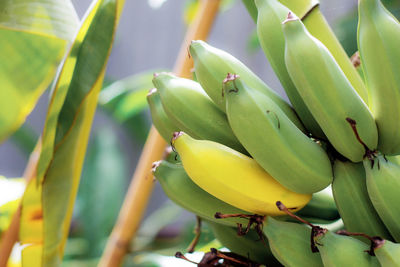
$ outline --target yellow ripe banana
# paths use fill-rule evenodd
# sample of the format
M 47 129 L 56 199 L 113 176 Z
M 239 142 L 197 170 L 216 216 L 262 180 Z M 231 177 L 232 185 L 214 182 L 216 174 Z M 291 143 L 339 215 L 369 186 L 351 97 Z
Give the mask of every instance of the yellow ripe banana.
M 358 43 L 362 66 L 367 87 L 371 95 L 370 106 L 376 120 L 379 135 L 378 148 L 382 153 L 390 155 L 400 154 L 400 48 L 400 23 L 382 4 L 380 0 L 359 0 L 359 14 L 358 37 Z
M 278 210 L 275 205 L 276 201 L 284 201 L 294 212 L 305 206 L 311 200 L 311 194 L 301 194 L 293 192 L 287 189 L 280 184 L 257 164 L 255 160 L 225 146 L 215 142 L 204 140 L 196 140 L 182 132 L 176 132 L 172 140 L 172 145 L 180 156 L 184 168 L 188 175 L 199 187 L 223 201 L 243 210 L 262 215 L 283 215 L 284 213 Z

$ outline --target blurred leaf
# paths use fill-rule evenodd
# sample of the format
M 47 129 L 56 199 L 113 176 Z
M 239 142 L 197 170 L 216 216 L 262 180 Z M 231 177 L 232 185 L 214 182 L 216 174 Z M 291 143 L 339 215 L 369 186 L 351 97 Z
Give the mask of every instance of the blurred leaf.
M 199 6 L 199 0 L 189 0 L 185 2 L 185 3 L 183 15 L 184 23 L 187 25 L 189 25 L 193 20 L 195 16 Z
M 98 266 L 97 264 L 99 260 L 100 259 L 80 259 L 78 260 L 67 260 L 63 261 L 62 265 L 60 266 L 65 267 L 94 267 Z
M 137 253 L 150 252 L 168 256 L 175 255 L 176 251 L 186 252 L 187 248 L 192 241 L 195 235 L 194 231 L 195 227 L 195 216 L 193 215 L 192 219 L 184 224 L 179 226 L 178 225 L 170 224 L 157 231 L 152 232 L 158 234 L 154 236 L 151 242 L 147 242 L 151 239 L 145 240 L 143 236 L 139 236 L 134 240 L 132 248 L 132 254 L 136 255 Z M 203 249 L 205 245 L 209 243 L 215 239 L 213 234 L 208 224 L 202 223 L 200 238 L 195 250 L 199 249 Z M 146 242 L 143 242 L 144 239 Z
M 188 26 L 193 20 L 199 8 L 200 1 L 198 0 L 186 0 L 185 2 L 183 16 L 183 20 L 186 26 Z M 221 13 L 226 11 L 233 7 L 236 1 L 234 0 L 222 0 L 220 4 L 219 11 Z
M 88 241 L 84 238 L 69 238 L 65 248 L 64 258 L 63 262 L 68 260 L 70 259 L 74 259 L 78 258 L 80 259 L 87 258 L 84 256 L 87 256 L 89 252 L 90 249 Z
M 150 126 L 150 122 L 144 113 L 148 108 L 146 97 L 149 89 L 153 88 L 152 80 L 154 73 L 164 71 L 166 70 L 154 69 L 139 73 L 113 83 L 103 89 L 100 94 L 99 101 L 100 105 L 117 121 L 124 127 L 133 138 L 142 142 L 146 139 Z
M 38 266 L 56 266 L 60 264 L 63 257 L 64 248 L 69 229 L 72 212 L 79 183 L 82 166 L 90 130 L 97 103 L 98 96 L 104 76 L 106 63 L 109 56 L 116 27 L 124 1 L 114 0 L 98 0 L 88 12 L 68 56 L 65 61 L 54 86 L 42 138 L 42 148 L 38 168 L 36 183 L 32 183 L 36 191 L 33 195 L 39 198 L 38 210 L 43 210 L 40 216 L 34 216 L 42 230 L 29 228 L 29 217 L 25 217 L 27 221 L 23 221 L 25 233 L 20 235 L 21 242 L 29 244 L 23 251 L 23 258 L 25 251 L 31 252 L 31 244 L 40 247 L 36 251 L 32 252 L 30 260 L 44 260 Z M 34 242 L 27 242 L 25 237 L 34 231 L 39 235 L 39 239 Z M 24 217 L 24 208 L 22 212 Z
M 242 0 L 242 2 L 246 8 L 249 14 L 255 23 L 256 21 L 257 23 L 258 12 L 257 8 L 255 4 L 254 0 Z
M 3 230 L 4 232 L 8 227 L 14 214 L 18 207 L 25 188 L 25 180 L 20 178 L 16 179 L 17 178 L 10 179 L 0 176 L 0 241 Z
M 161 230 L 167 226 L 177 221 L 182 214 L 183 209 L 172 202 L 173 201 L 168 200 L 163 203 L 163 205 L 157 209 L 143 221 L 139 230 L 137 236 L 133 242 L 132 248 L 136 251 L 142 250 L 152 242 L 154 241 Z M 171 237 L 174 238 L 173 234 Z
M 0 112 L 0 143 L 21 125 L 27 116 L 31 112 L 40 96 L 50 83 L 63 56 L 67 40 L 71 40 L 78 24 L 78 19 L 70 0 L 1 0 L 0 5 L 0 36 L 2 41 L 0 45 L 0 82 L 2 86 L 0 93 L 0 104 L 2 108 Z
M 34 107 L 37 101 L 40 96 L 50 83 L 63 54 L 65 46 L 65 41 L 54 37 L 41 35 L 4 28 L 0 27 L 0 37 L 2 41 L 0 44 L 0 82 L 2 86 L 0 93 L 0 132 L 0 143 L 14 131 L 20 127 Z
M 54 36 L 68 41 L 72 40 L 79 25 L 79 19 L 73 6 L 71 0 L 2 0 L 0 4 L 0 26 L 36 33 L 40 33 L 46 35 Z
M 253 53 L 257 52 L 261 48 L 258 37 L 257 30 L 255 27 L 251 32 L 247 41 L 247 47 L 246 45 L 247 50 L 249 53 Z
M 335 23 L 334 31 L 345 50 L 349 56 L 353 55 L 358 49 L 357 46 L 357 36 L 358 14 L 357 7 L 356 7 L 350 11 Z M 400 1 L 392 0 L 382 0 L 382 2 L 389 11 L 398 19 L 400 19 Z
M 133 117 L 147 108 L 147 103 L 146 96 L 149 90 L 154 87 L 152 83 L 153 75 L 154 73 L 164 71 L 158 69 L 156 70 L 151 70 L 140 73 L 115 82 L 111 84 L 102 90 L 99 97 L 99 104 L 106 108 L 107 111 L 120 122 L 126 121 L 131 117 Z
M 38 138 L 39 138 L 37 134 L 29 125 L 25 123 L 11 136 L 11 140 L 20 148 L 22 152 L 24 152 L 27 157 L 33 150 L 37 142 Z
M 90 257 L 100 256 L 103 249 L 104 241 L 110 233 L 118 215 L 119 210 L 122 204 L 126 189 L 126 167 L 127 163 L 124 156 L 118 146 L 118 138 L 114 132 L 109 128 L 104 128 L 97 132 L 91 145 L 90 145 L 83 169 L 82 180 L 77 199 L 77 209 L 76 216 L 78 224 L 82 232 L 79 236 L 85 238 L 88 243 L 88 250 L 86 255 Z

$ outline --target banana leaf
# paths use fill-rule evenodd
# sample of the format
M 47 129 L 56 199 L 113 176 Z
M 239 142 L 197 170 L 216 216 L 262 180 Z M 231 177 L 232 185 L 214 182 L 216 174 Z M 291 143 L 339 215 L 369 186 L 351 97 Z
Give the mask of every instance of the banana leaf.
M 2 233 L 7 230 L 11 222 L 12 218 L 18 207 L 25 187 L 25 183 L 24 179 L 18 178 L 8 179 L 0 175 L 0 244 L 1 242 Z
M 79 31 L 58 75 L 54 84 L 42 137 L 42 145 L 36 178 L 29 184 L 27 192 L 23 199 L 22 216 L 20 234 L 20 242 L 26 245 L 22 254 L 22 262 L 28 266 L 57 266 L 61 264 L 80 178 L 84 158 L 91 126 L 104 76 L 106 64 L 110 53 L 118 21 L 122 10 L 123 0 L 98 0 L 93 3 L 83 21 Z M 29 207 L 36 201 L 32 200 L 37 200 L 33 215 L 29 218 Z M 37 228 L 32 221 L 32 217 L 38 223 Z M 37 238 L 29 242 L 29 236 L 33 236 Z M 26 201 L 31 197 L 32 201 Z
M 146 140 L 151 123 L 147 115 L 148 108 L 146 96 L 149 90 L 153 86 L 152 82 L 153 74 L 157 72 L 162 72 L 163 70 L 158 69 L 156 70 L 150 70 L 130 76 L 121 80 L 112 83 L 102 90 L 99 97 L 99 105 L 103 108 L 111 115 L 113 119 L 120 123 L 129 135 L 135 140 L 143 142 Z
M 64 54 L 67 42 L 71 40 L 77 28 L 78 19 L 70 0 L 1 0 L 0 5 L 0 54 L 0 83 L 2 87 L 0 93 L 0 142 L 4 141 L 9 135 L 20 127 L 34 107 L 40 96 L 50 83 Z
M 87 250 L 85 254 L 88 257 L 99 257 L 104 249 L 105 241 L 110 233 L 118 215 L 119 208 L 121 207 L 127 186 L 127 162 L 119 146 L 117 134 L 112 129 L 104 127 L 97 132 L 89 146 L 83 169 L 82 179 L 77 198 L 76 209 L 74 216 L 77 226 L 71 235 L 80 237 L 87 242 Z

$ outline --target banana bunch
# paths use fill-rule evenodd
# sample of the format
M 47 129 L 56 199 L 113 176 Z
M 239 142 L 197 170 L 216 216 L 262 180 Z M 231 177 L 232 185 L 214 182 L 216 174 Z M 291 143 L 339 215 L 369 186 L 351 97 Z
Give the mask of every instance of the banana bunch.
M 383 5 L 380 0 L 359 0 L 358 45 L 357 66 L 349 59 L 321 13 L 316 0 L 255 0 L 249 3 L 257 10 L 257 31 L 261 47 L 287 94 L 290 104 L 285 101 L 238 59 L 226 52 L 202 41 L 192 41 L 188 50 L 193 59 L 196 81 L 180 78 L 168 73 L 155 74 L 153 81 L 155 88 L 149 92 L 148 100 L 154 125 L 173 150 L 164 161 L 154 163 L 154 174 L 170 199 L 209 223 L 220 241 L 234 252 L 242 256 L 251 255 L 250 259 L 274 266 L 278 261 L 285 266 L 400 266 L 400 222 L 400 157 L 400 124 L 400 23 Z M 245 234 L 241 230 L 245 224 L 250 235 L 258 234 L 267 243 L 257 242 L 250 236 L 237 236 L 233 228 L 239 226 L 238 234 Z M 285 203 L 287 209 L 276 208 L 276 202 Z M 255 222 L 255 230 L 249 230 Z

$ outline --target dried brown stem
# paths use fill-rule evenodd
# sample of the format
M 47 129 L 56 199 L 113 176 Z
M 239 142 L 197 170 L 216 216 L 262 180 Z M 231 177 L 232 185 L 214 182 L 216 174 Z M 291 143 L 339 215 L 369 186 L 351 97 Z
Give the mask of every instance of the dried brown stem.
M 196 216 L 196 225 L 194 230 L 195 234 L 195 236 L 187 249 L 188 253 L 193 253 L 195 250 L 195 248 L 199 241 L 201 235 L 201 231 L 202 221 L 200 217 L 198 216 Z

